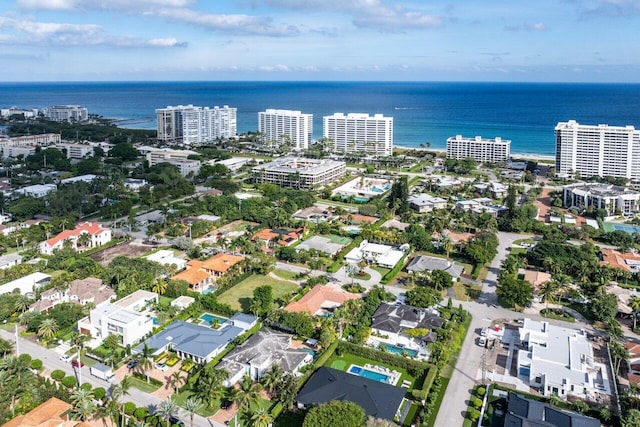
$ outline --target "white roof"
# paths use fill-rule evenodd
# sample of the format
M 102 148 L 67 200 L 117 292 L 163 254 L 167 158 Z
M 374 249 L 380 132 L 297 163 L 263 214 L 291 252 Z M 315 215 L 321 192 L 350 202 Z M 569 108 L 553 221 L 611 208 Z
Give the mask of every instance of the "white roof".
M 19 289 L 21 294 L 25 294 L 31 292 L 40 285 L 45 282 L 51 279 L 51 276 L 47 274 L 39 272 L 36 272 L 12 281 L 0 286 L 0 295 L 8 293 L 13 292 L 14 289 Z

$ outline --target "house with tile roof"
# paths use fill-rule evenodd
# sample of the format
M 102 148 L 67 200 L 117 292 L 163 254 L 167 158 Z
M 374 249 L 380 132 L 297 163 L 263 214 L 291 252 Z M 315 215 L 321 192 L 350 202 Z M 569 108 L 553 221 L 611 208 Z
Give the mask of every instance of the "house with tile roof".
M 69 414 L 73 406 L 55 397 L 52 397 L 26 414 L 17 416 L 3 425 L 3 427 L 88 427 L 90 424 L 70 419 Z
M 197 292 L 202 292 L 214 286 L 217 279 L 227 273 L 229 269 L 243 261 L 245 258 L 241 256 L 224 253 L 219 253 L 203 261 L 196 259 L 188 261 L 186 265 L 187 268 L 171 277 L 172 280 L 185 280 L 189 285 L 191 290 Z
M 338 400 L 353 402 L 363 408 L 367 416 L 393 421 L 398 414 L 399 409 L 406 393 L 406 389 L 327 367 L 321 367 L 314 373 L 299 392 L 296 399 L 299 408 L 304 409 L 320 404 Z
M 267 329 L 262 329 L 252 336 L 244 343 L 230 351 L 215 368 L 223 369 L 230 373 L 229 378 L 223 383 L 227 387 L 231 387 L 246 375 L 257 381 L 269 371 L 273 365 L 278 365 L 285 373 L 298 374 L 301 368 L 313 361 L 313 356 L 304 350 L 291 348 L 291 335 L 277 332 Z
M 276 244 L 280 246 L 290 246 L 301 239 L 303 234 L 303 229 L 288 230 L 286 229 L 268 229 L 268 228 L 259 231 L 252 236 L 252 240 L 263 244 L 267 248 L 273 248 Z
M 111 287 L 103 283 L 101 279 L 90 277 L 83 279 L 79 279 L 72 281 L 67 289 L 55 288 L 49 289 L 41 293 L 40 300 L 31 305 L 29 311 L 42 312 L 47 312 L 55 306 L 64 302 L 70 302 L 82 305 L 92 304 L 95 308 L 115 297 L 115 292 Z
M 613 249 L 602 249 L 601 252 L 602 260 L 599 265 L 607 266 L 632 273 L 636 273 L 640 272 L 640 254 L 629 252 L 624 253 Z
M 293 301 L 286 306 L 284 310 L 290 312 L 304 312 L 308 314 L 321 316 L 332 312 L 337 308 L 343 305 L 347 300 L 360 298 L 359 294 L 350 293 L 327 286 L 321 285 L 315 285 L 310 291 L 297 301 Z
M 630 341 L 626 341 L 624 344 L 625 349 L 629 352 L 629 357 L 627 360 L 628 366 L 630 372 L 636 375 L 640 375 L 640 343 Z
M 80 252 L 95 247 L 103 245 L 111 241 L 112 237 L 111 229 L 103 227 L 100 223 L 94 222 L 84 222 L 76 225 L 74 229 L 63 231 L 57 235 L 45 241 L 40 244 L 40 253 L 47 255 L 52 255 L 54 250 L 63 249 L 65 242 L 69 242 L 72 248 Z M 89 237 L 83 237 L 84 234 Z

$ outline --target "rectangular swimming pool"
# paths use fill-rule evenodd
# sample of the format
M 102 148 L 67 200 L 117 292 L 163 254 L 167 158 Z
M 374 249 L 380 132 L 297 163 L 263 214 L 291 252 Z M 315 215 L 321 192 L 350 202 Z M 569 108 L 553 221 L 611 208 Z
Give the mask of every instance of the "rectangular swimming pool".
M 221 325 L 225 323 L 228 319 L 223 317 L 217 316 L 209 313 L 205 313 L 200 316 L 200 318 L 202 322 L 200 322 L 207 325 L 208 326 L 212 326 L 215 322 L 219 325 Z
M 400 347 L 394 345 L 386 344 L 382 344 L 382 345 L 386 351 L 396 354 L 401 355 L 406 354 L 413 358 L 414 358 L 418 355 L 418 351 L 417 350 Z
M 347 372 L 359 376 L 376 381 L 385 383 L 389 383 L 389 376 L 384 374 L 372 371 L 356 365 L 352 365 Z

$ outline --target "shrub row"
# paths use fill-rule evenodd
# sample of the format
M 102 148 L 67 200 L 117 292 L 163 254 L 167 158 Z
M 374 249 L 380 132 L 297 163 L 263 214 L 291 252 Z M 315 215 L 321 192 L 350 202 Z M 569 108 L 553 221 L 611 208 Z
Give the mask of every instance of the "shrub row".
M 147 382 L 147 376 L 137 372 L 132 373 L 133 377 L 144 382 Z M 152 377 L 149 377 L 149 383 L 155 386 L 161 387 L 164 384 L 160 381 Z
M 335 273 L 341 268 L 343 264 L 344 258 L 351 250 L 360 245 L 362 241 L 362 237 L 357 237 L 348 245 L 341 250 L 336 257 L 335 261 L 327 267 L 327 272 L 331 273 Z
M 379 350 L 357 345 L 346 341 L 339 341 L 337 348 L 338 352 L 343 352 L 375 360 L 401 368 L 406 370 L 415 377 L 422 377 L 427 370 L 436 370 L 432 364 L 415 360 Z
M 411 251 L 411 249 L 408 249 L 398 263 L 396 264 L 394 268 L 387 273 L 381 280 L 380 283 L 383 284 L 388 284 L 404 267 L 405 262 Z

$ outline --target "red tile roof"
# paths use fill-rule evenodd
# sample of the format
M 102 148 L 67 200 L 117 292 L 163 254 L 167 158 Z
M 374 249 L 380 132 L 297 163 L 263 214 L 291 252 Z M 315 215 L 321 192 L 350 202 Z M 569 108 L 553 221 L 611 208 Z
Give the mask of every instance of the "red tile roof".
M 316 286 L 300 299 L 300 300 L 292 302 L 285 307 L 285 310 L 291 312 L 306 312 L 313 315 L 327 302 L 331 302 L 340 306 L 347 300 L 360 298 L 359 295 L 333 289 L 327 286 L 317 285 Z
M 72 237 L 77 237 L 84 232 L 88 233 L 92 235 L 98 235 L 106 230 L 101 224 L 94 222 L 82 222 L 84 223 L 77 224 L 75 228 L 71 230 L 65 230 L 60 233 L 52 238 L 49 239 L 45 242 L 51 247 L 55 246 L 58 242 L 66 240 Z

